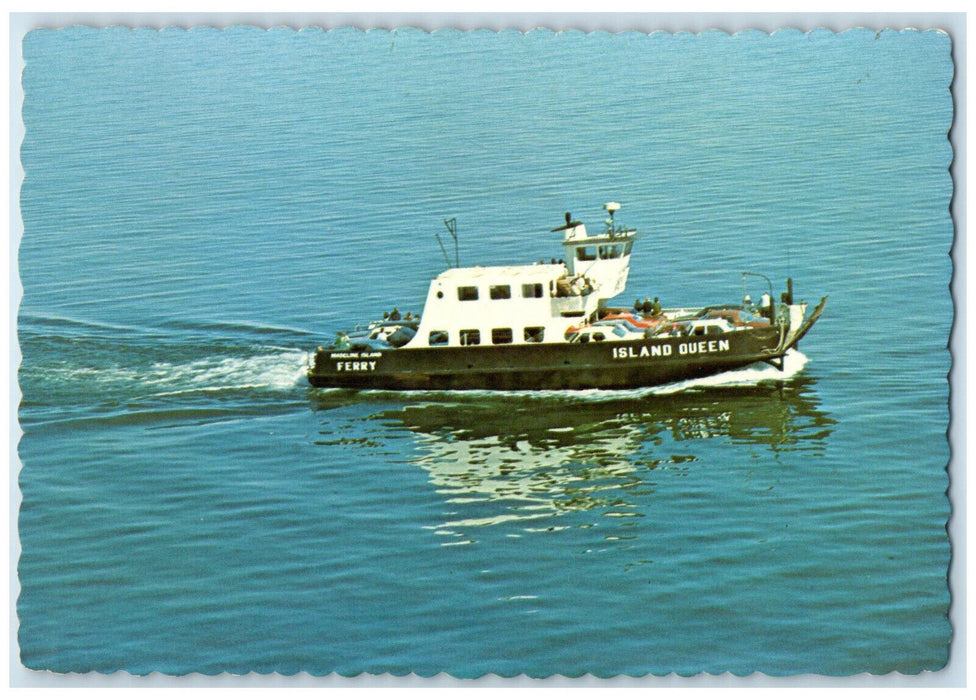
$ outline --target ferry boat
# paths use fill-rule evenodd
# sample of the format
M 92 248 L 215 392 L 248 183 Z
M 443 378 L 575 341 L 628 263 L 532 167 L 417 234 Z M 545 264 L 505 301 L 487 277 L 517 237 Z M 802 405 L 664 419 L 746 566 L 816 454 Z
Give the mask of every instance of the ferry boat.
M 565 223 L 551 230 L 562 234 L 563 259 L 524 265 L 449 268 L 432 280 L 421 316 L 401 317 L 396 308 L 387 318 L 338 334 L 334 342 L 311 353 L 306 377 L 314 387 L 402 390 L 565 390 L 637 388 L 708 376 L 762 362 L 783 368 L 783 358 L 810 329 L 823 312 L 826 295 L 808 316 L 806 302 L 794 302 L 791 279 L 779 302 L 773 300 L 772 283 L 765 277 L 769 287 L 756 304 L 746 295 L 741 302 L 681 308 L 661 308 L 657 301 L 636 302 L 633 307 L 610 306 L 609 301 L 625 292 L 636 229 L 615 224 L 614 215 L 621 205 L 613 201 L 603 206 L 609 215 L 601 232 L 590 236 L 585 225 L 566 213 Z

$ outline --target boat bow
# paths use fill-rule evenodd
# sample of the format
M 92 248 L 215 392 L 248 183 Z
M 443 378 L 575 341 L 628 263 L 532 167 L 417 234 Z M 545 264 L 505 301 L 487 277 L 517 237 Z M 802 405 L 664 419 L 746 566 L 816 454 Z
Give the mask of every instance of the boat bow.
M 795 347 L 799 341 L 810 329 L 823 313 L 827 297 L 828 296 L 824 296 L 817 305 L 812 312 L 795 330 L 791 327 L 785 335 L 778 350 L 779 355 L 785 354 L 789 350 Z

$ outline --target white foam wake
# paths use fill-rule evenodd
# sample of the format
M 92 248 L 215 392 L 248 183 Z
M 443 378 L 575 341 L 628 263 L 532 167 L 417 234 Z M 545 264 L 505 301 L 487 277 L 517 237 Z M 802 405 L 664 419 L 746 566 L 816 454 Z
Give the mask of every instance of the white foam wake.
M 155 363 L 142 380 L 143 384 L 170 391 L 161 391 L 160 395 L 182 393 L 190 391 L 220 391 L 232 389 L 253 389 L 284 390 L 293 388 L 304 379 L 308 355 L 304 351 L 286 350 L 279 352 L 246 357 L 210 357 L 183 364 Z

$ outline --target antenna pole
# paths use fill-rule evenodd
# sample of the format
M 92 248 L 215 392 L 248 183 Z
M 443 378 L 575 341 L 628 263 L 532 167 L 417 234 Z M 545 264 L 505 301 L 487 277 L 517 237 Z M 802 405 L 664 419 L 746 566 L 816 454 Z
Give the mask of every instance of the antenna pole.
M 443 255 L 445 259 L 445 263 L 448 268 L 450 267 L 450 261 L 440 237 L 439 233 L 435 231 L 435 237 L 438 243 Z
M 460 268 L 459 259 L 459 253 L 456 216 L 450 219 L 446 219 L 443 221 L 451 234 L 455 244 L 455 266 Z

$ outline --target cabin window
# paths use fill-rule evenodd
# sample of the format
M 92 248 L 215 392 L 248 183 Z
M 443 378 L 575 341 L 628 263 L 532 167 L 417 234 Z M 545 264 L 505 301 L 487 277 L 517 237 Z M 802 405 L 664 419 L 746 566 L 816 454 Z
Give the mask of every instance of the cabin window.
M 504 299 L 511 299 L 511 290 L 509 285 L 492 285 L 489 289 L 491 299 L 495 300 Z
M 540 283 L 528 283 L 522 285 L 522 294 L 523 298 L 543 298 L 543 285 Z
M 600 246 L 598 250 L 600 259 L 612 259 L 619 258 L 621 254 L 621 245 L 607 245 L 605 246 Z
M 528 343 L 541 343 L 544 339 L 544 327 L 526 327 L 524 330 L 524 341 Z
M 459 334 L 460 343 L 462 346 L 473 345 L 480 345 L 480 331 L 476 329 L 466 329 L 460 331 Z
M 628 242 L 624 244 L 623 253 L 624 256 L 628 255 L 631 253 L 632 247 L 632 241 L 628 241 Z
M 594 249 L 590 247 L 578 247 L 576 250 L 576 256 L 578 260 L 585 261 L 589 261 L 596 260 L 596 253 Z
M 478 292 L 478 288 L 475 286 L 462 286 L 457 288 L 457 292 L 459 301 L 467 301 L 478 300 L 479 297 Z
M 435 330 L 430 332 L 428 342 L 428 346 L 439 346 L 448 344 L 449 336 L 447 331 L 441 330 Z
M 492 330 L 492 344 L 510 344 L 513 340 L 512 328 L 496 328 Z
M 596 342 L 603 341 L 605 338 L 604 334 L 599 332 L 597 333 L 593 333 L 592 338 L 592 340 Z

